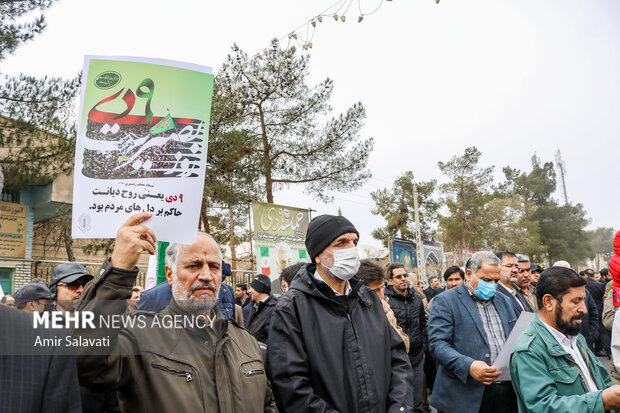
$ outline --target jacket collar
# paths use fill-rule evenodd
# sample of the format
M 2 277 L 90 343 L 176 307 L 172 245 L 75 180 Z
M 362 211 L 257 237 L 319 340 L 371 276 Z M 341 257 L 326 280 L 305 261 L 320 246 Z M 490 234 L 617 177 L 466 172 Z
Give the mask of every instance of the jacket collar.
M 532 328 L 535 329 L 541 339 L 544 343 L 547 348 L 550 355 L 556 357 L 560 357 L 568 354 L 560 344 L 543 323 L 540 319 L 538 315 L 536 315 L 534 320 L 531 324 Z M 580 344 L 578 339 L 577 343 L 579 349 L 579 343 Z
M 277 299 L 273 295 L 269 295 L 266 299 L 255 304 L 254 305 L 256 309 L 257 312 L 261 310 L 263 308 L 267 306 L 275 306 L 277 303 Z
M 406 291 L 406 295 L 404 295 L 400 293 L 393 288 L 393 285 L 389 285 L 385 287 L 386 294 L 387 292 L 390 297 L 391 298 L 395 298 L 400 300 L 404 300 L 412 297 L 414 293 L 412 288 L 408 287 Z

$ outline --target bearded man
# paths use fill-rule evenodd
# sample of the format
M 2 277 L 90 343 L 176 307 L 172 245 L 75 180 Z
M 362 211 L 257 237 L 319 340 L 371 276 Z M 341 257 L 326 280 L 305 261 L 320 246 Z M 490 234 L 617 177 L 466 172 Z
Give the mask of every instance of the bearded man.
M 209 234 L 199 233 L 194 243 L 189 246 L 171 242 L 166 251 L 166 277 L 172 288 L 173 298 L 167 308 L 158 313 L 137 311 L 125 316 L 130 322 L 123 328 L 75 329 L 74 336 L 84 340 L 109 336 L 109 345 L 105 348 L 79 347 L 77 351 L 80 382 L 96 387 L 118 391 L 123 412 L 188 412 L 203 411 L 232 413 L 239 412 L 271 412 L 271 396 L 258 343 L 247 331 L 224 318 L 216 302 L 222 279 L 222 254 L 216 242 Z M 96 278 L 84 289 L 78 311 L 93 311 L 97 318 L 123 314 L 138 272 L 136 265 L 142 252 L 155 253 L 156 235 L 144 223 L 153 213 L 139 213 L 130 217 L 118 231 L 112 256 L 105 261 Z
M 585 280 L 570 268 L 554 267 L 542 272 L 536 290 L 538 313 L 534 320 L 519 337 L 514 345 L 510 365 L 513 386 L 517 395 L 519 412 L 601 412 L 620 408 L 620 385 L 611 386 L 611 379 L 606 369 L 589 349 L 584 337 L 580 334 L 584 318 L 587 314 Z

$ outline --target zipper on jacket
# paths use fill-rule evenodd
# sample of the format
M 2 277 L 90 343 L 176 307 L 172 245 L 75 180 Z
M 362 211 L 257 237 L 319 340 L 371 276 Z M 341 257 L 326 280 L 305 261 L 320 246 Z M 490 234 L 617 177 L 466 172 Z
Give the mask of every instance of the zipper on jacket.
M 187 382 L 192 382 L 193 378 L 192 374 L 189 372 L 176 370 L 160 364 L 155 364 L 154 362 L 151 366 L 153 367 L 170 373 L 181 377 L 185 377 Z
M 261 369 L 252 369 L 254 370 L 245 371 L 244 373 L 247 377 L 258 374 L 264 374 L 264 371 Z
M 357 343 L 358 339 L 358 338 L 356 330 L 349 313 L 346 313 L 347 315 L 348 320 L 351 326 Z

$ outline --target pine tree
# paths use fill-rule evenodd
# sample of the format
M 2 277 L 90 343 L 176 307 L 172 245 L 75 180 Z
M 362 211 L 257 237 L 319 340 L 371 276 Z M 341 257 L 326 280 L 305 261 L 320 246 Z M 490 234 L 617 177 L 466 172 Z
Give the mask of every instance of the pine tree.
M 382 241 L 386 248 L 390 238 L 415 239 L 415 218 L 413 185 L 414 187 L 414 175 L 412 171 L 407 171 L 395 180 L 392 188 L 386 188 L 370 193 L 376 206 L 371 212 L 376 215 L 382 216 L 386 221 L 386 226 L 373 230 L 372 235 L 375 239 Z M 434 232 L 433 226 L 436 222 L 439 204 L 434 198 L 434 193 L 436 186 L 436 180 L 425 182 L 416 183 L 419 196 L 419 209 L 421 233 L 422 239 L 430 239 Z
M 308 193 L 322 200 L 330 199 L 329 190 L 347 191 L 357 189 L 371 176 L 366 167 L 368 157 L 373 147 L 373 138 L 361 139 L 359 135 L 365 116 L 365 109 L 361 103 L 356 103 L 343 114 L 334 117 L 329 103 L 333 89 L 333 80 L 327 79 L 313 87 L 306 85 L 306 77 L 308 73 L 309 55 L 299 55 L 294 47 L 282 48 L 275 39 L 270 49 L 254 58 L 248 58 L 247 54 L 235 45 L 232 53 L 227 58 L 216 79 L 220 87 L 218 92 L 236 102 L 233 109 L 238 111 L 238 121 L 236 129 L 245 131 L 247 138 L 248 157 L 253 159 L 253 165 L 258 164 L 265 183 L 266 202 L 274 202 L 273 189 L 293 184 L 302 184 Z
M 0 73 L 0 168 L 4 174 L 4 189 L 19 190 L 31 184 L 47 184 L 59 175 L 71 173 L 73 165 L 75 128 L 72 110 L 79 85 L 79 76 L 68 80 L 50 77 L 37 78 L 24 74 L 13 76 Z M 0 2 L 0 61 L 4 60 L 25 42 L 30 40 L 46 28 L 43 12 L 52 5 L 53 0 L 29 0 L 25 1 Z M 42 234 L 56 246 L 64 246 L 69 260 L 75 260 L 70 232 L 70 208 L 60 208 L 51 219 L 38 224 L 35 228 L 35 232 Z M 23 22 L 26 18 L 32 20 Z
M 480 168 L 478 164 L 482 153 L 475 147 L 468 147 L 462 156 L 454 156 L 446 163 L 442 162 L 438 163 L 440 169 L 449 179 L 448 183 L 441 185 L 441 190 L 445 195 L 443 201 L 450 214 L 439 216 L 439 223 L 444 240 L 450 247 L 460 250 L 461 247 L 480 248 L 484 246 L 484 240 L 482 220 L 485 204 L 490 198 L 489 188 L 493 179 L 492 174 L 494 167 Z
M 5 188 L 16 190 L 33 183 L 48 183 L 57 176 L 72 171 L 73 161 L 75 128 L 71 111 L 79 85 L 78 77 L 68 80 L 49 77 L 37 78 L 24 74 L 18 76 L 0 75 L 0 165 L 3 170 L 5 179 L 4 184 Z M 40 33 L 45 27 L 43 13 L 53 2 L 49 0 L 31 0 L 0 3 L 0 61 L 6 58 L 22 44 Z M 30 21 L 25 23 L 16 23 L 36 12 L 42 13 Z

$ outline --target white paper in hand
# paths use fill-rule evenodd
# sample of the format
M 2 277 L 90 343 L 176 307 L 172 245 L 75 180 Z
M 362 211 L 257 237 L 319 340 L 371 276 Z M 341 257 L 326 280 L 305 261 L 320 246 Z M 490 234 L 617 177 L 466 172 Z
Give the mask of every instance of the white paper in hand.
M 534 318 L 535 313 L 523 311 L 520 315 L 511 332 L 508 338 L 504 344 L 498 356 L 492 365 L 503 373 L 494 381 L 504 381 L 511 380 L 510 369 L 509 367 L 512 350 L 517 339 L 526 328 L 527 328 Z

